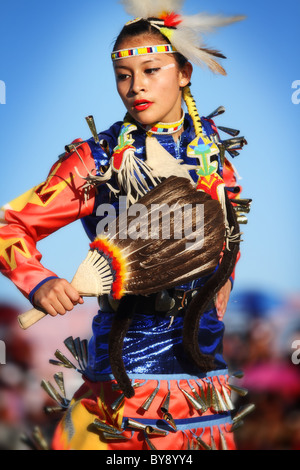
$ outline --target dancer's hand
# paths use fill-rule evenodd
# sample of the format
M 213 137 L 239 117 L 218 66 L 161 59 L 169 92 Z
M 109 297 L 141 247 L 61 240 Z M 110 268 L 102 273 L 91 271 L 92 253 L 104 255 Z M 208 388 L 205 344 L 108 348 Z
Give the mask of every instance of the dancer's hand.
M 222 321 L 226 311 L 232 287 L 231 281 L 229 280 L 228 280 L 225 285 L 221 288 L 217 295 L 215 300 L 215 304 L 217 311 L 217 315 L 219 320 Z
M 57 279 L 52 279 L 44 283 L 34 294 L 33 299 L 34 305 L 43 309 L 48 314 L 52 316 L 60 315 L 64 315 L 67 311 L 71 311 L 77 304 L 83 304 L 84 302 L 82 298 L 69 282 L 63 279 Z

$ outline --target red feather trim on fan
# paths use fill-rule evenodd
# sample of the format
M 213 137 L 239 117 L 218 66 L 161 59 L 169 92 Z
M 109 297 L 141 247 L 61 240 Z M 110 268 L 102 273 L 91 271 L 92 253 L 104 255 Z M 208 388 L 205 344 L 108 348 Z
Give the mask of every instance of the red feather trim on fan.
M 119 248 L 115 247 L 109 240 L 102 238 L 96 238 L 90 245 L 91 250 L 97 250 L 105 255 L 110 258 L 111 267 L 114 272 L 114 279 L 111 292 L 114 299 L 119 299 L 123 296 L 124 292 L 124 285 L 126 272 L 125 263 L 124 259 L 121 254 Z

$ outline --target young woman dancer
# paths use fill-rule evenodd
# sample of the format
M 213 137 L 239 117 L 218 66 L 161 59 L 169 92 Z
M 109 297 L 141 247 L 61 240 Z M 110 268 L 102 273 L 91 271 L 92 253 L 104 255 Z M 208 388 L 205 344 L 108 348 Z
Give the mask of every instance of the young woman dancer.
M 123 2 L 134 19 L 125 25 L 115 43 L 112 58 L 118 92 L 127 111 L 125 119 L 114 124 L 107 130 L 86 141 L 76 140 L 68 147 L 65 156 L 54 164 L 46 181 L 4 207 L 0 235 L 2 272 L 11 279 L 32 303 L 51 316 L 63 315 L 84 301 L 75 287 L 44 267 L 35 243 L 66 225 L 80 218 L 91 243 L 96 238 L 99 219 L 97 208 L 102 204 L 117 204 L 120 194 L 126 194 L 131 205 L 167 177 L 186 177 L 199 190 L 218 200 L 225 216 L 226 237 L 223 242 L 231 247 L 222 254 L 229 259 L 221 278 L 210 273 L 190 282 L 182 283 L 171 290 L 161 290 L 157 284 L 157 292 L 149 296 L 125 296 L 116 302 L 109 294 L 99 298 L 100 310 L 93 322 L 93 335 L 89 345 L 89 361 L 83 372 L 84 383 L 71 402 L 56 430 L 52 445 L 52 449 L 89 450 L 136 450 L 234 449 L 232 426 L 233 405 L 230 396 L 229 376 L 226 363 L 222 355 L 223 319 L 231 290 L 237 253 L 234 242 L 239 240 L 236 222 L 230 220 L 232 208 L 231 200 L 240 193 L 233 168 L 222 152 L 222 144 L 214 122 L 208 118 L 200 118 L 189 88 L 193 70 L 192 61 L 197 65 L 206 65 L 215 73 L 226 74 L 219 62 L 222 54 L 201 45 L 198 34 L 240 20 L 240 17 L 227 18 L 201 14 L 189 17 L 177 13 L 182 1 L 139 2 L 128 0 Z M 203 303 L 207 291 L 213 296 Z M 118 314 L 121 323 L 113 323 Z M 183 100 L 188 112 L 183 113 Z

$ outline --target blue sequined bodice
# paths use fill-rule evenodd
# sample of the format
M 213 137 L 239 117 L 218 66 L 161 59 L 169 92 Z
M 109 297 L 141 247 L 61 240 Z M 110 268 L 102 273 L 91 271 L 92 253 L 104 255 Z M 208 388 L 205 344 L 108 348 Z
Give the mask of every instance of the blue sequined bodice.
M 125 337 L 123 353 L 124 363 L 128 374 L 170 374 L 197 373 L 194 367 L 185 356 L 182 345 L 182 336 L 183 318 L 178 315 L 170 327 L 170 319 L 154 315 L 146 315 L 141 311 L 134 316 L 130 329 Z M 111 374 L 108 355 L 108 338 L 113 317 L 112 313 L 100 311 L 93 321 L 93 335 L 89 347 L 89 366 L 86 374 L 90 379 L 95 380 L 100 376 Z M 225 369 L 226 365 L 222 356 L 222 342 L 224 331 L 224 324 L 217 319 L 216 310 L 213 308 L 202 315 L 199 331 L 199 344 L 203 353 L 213 355 L 218 369 Z M 186 115 L 185 130 L 176 143 L 171 135 L 156 136 L 159 142 L 174 158 L 190 165 L 199 164 L 196 160 L 187 157 L 186 152 L 187 146 L 195 137 L 190 117 Z M 102 217 L 97 214 L 97 208 L 102 204 L 114 204 L 118 216 L 118 197 L 112 193 L 107 186 L 103 185 L 99 189 L 95 204 L 94 213 L 81 220 L 88 236 L 92 241 L 97 235 L 97 226 Z M 94 157 L 97 170 L 109 164 L 109 157 L 91 138 L 88 142 Z M 100 134 L 100 140 L 104 139 L 108 144 L 111 154 L 117 144 L 117 140 L 122 123 L 116 123 L 107 131 Z M 138 128 L 133 134 L 136 157 L 142 160 L 146 160 L 145 143 L 145 132 Z M 206 279 L 204 278 L 178 287 L 188 290 L 203 284 Z M 211 133 L 209 123 L 203 120 L 203 128 L 207 134 Z M 190 173 L 195 183 L 198 177 L 194 169 Z M 115 185 L 114 180 L 110 184 Z

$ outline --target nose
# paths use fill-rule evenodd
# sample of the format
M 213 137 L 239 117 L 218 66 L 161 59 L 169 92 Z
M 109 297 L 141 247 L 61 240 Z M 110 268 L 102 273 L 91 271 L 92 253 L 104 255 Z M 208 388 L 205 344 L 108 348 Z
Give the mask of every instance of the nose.
M 142 74 L 137 73 L 132 76 L 131 87 L 131 92 L 136 95 L 142 91 L 145 91 L 146 87 L 144 78 L 143 78 Z

